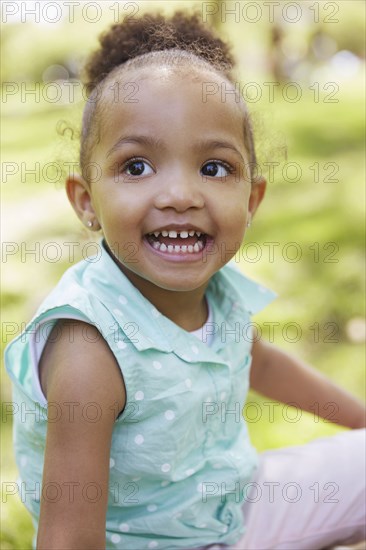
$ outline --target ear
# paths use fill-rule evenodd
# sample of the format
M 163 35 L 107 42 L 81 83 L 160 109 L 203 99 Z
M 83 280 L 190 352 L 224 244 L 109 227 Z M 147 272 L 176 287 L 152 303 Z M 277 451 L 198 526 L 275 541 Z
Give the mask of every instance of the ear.
M 100 225 L 97 219 L 92 202 L 92 198 L 89 185 L 79 174 L 73 174 L 68 177 L 66 181 L 66 192 L 69 200 L 78 217 L 84 225 L 88 226 L 92 230 L 100 230 Z
M 257 176 L 259 177 L 254 178 L 252 185 L 248 208 L 250 219 L 253 217 L 256 211 L 263 199 L 266 189 L 267 184 L 266 180 L 261 176 Z

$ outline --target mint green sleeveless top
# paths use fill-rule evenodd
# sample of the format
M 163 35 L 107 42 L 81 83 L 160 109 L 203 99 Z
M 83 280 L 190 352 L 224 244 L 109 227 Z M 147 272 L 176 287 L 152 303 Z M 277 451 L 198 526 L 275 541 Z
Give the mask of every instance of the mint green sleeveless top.
M 86 259 L 67 270 L 57 285 L 44 301 L 22 334 L 9 344 L 5 353 L 6 369 L 13 383 L 15 456 L 19 472 L 19 494 L 30 513 L 37 531 L 48 412 L 53 419 L 58 412 L 50 405 L 49 410 L 39 382 L 38 363 L 42 350 L 53 325 L 60 317 L 81 319 L 97 327 L 115 356 L 124 378 L 127 396 L 125 409 L 115 421 L 110 454 L 109 496 L 106 523 L 106 548 L 127 550 L 192 548 L 216 543 L 233 544 L 246 532 L 241 507 L 246 495 L 245 487 L 249 483 L 257 464 L 257 454 L 250 442 L 242 411 L 248 389 L 252 339 L 250 316 L 274 299 L 274 293 L 244 276 L 234 267 L 227 265 L 212 277 L 205 294 L 213 316 L 213 323 L 204 329 L 214 335 L 210 345 L 181 328 L 159 312 L 128 280 L 100 242 L 98 255 Z M 98 498 L 97 490 L 84 487 L 87 499 Z M 92 421 L 98 416 L 97 406 L 85 412 Z

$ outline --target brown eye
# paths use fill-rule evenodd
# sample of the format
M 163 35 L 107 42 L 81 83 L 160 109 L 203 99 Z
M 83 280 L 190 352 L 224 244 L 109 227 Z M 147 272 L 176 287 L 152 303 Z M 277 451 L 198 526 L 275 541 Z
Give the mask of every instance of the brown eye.
M 215 161 L 211 161 L 209 162 L 208 162 L 202 167 L 201 171 L 204 176 L 209 177 L 218 177 L 222 178 L 227 176 L 231 171 L 229 166 L 221 162 Z
M 148 175 L 153 173 L 153 171 L 149 164 L 145 161 L 141 159 L 134 159 L 136 160 L 131 160 L 126 163 L 123 168 L 123 172 L 130 176 L 137 176 Z

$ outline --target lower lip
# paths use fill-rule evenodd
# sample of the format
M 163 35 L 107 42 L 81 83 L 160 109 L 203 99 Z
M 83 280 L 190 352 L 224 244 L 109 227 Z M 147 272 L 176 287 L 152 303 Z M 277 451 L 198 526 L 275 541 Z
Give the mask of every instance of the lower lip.
M 170 252 L 166 251 L 164 252 L 158 249 L 156 249 L 150 244 L 148 240 L 144 237 L 143 241 L 146 247 L 152 252 L 158 256 L 166 260 L 176 262 L 195 262 L 203 259 L 204 254 L 206 257 L 208 250 L 208 245 L 212 246 L 213 239 L 207 236 L 206 239 L 205 245 L 201 251 L 195 252 Z

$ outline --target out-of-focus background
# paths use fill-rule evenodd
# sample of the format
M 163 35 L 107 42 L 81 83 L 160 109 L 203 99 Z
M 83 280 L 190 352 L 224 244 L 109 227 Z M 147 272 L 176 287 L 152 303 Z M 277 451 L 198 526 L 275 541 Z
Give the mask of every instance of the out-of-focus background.
M 78 157 L 78 133 L 84 99 L 79 78 L 83 60 L 96 45 L 98 34 L 112 23 L 158 8 L 168 13 L 176 9 L 197 10 L 205 23 L 213 25 L 232 43 L 238 64 L 238 90 L 247 101 L 254 123 L 260 167 L 268 181 L 267 195 L 246 237 L 245 245 L 236 260 L 245 273 L 277 291 L 279 298 L 255 318 L 265 338 L 298 355 L 360 398 L 365 398 L 364 236 L 364 193 L 365 188 L 364 139 L 365 3 L 357 1 L 311 2 L 196 2 L 184 1 L 155 2 L 2 2 L 2 87 L 2 349 L 23 327 L 65 270 L 88 253 L 91 236 L 82 227 L 68 203 L 63 186 L 64 176 Z M 320 418 L 314 402 L 314 414 L 300 413 L 296 408 L 276 406 L 273 418 L 267 400 L 251 392 L 245 411 L 254 445 L 260 450 L 301 443 L 343 430 Z M 32 523 L 17 495 L 3 495 L 1 549 L 31 548 Z M 1 376 L 2 422 L 2 487 L 18 478 L 11 443 L 11 415 L 4 414 L 11 399 L 11 386 L 3 368 Z M 331 403 L 328 411 L 330 418 L 334 411 Z

